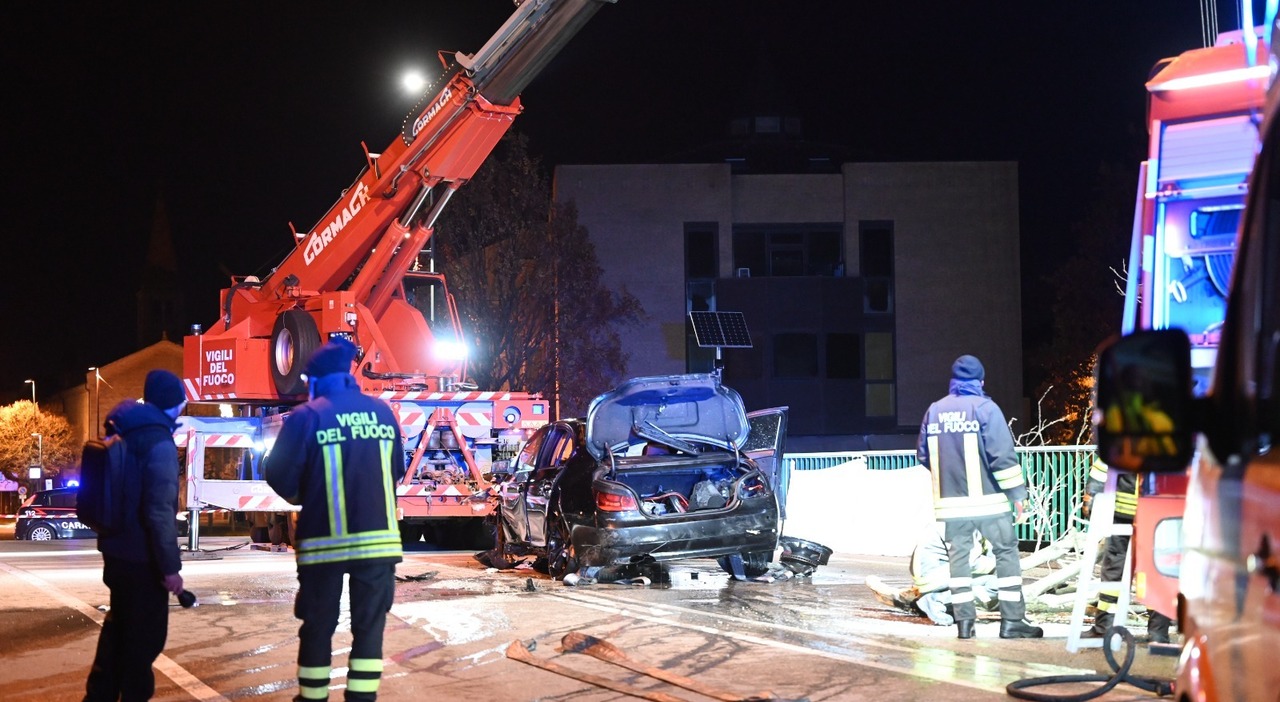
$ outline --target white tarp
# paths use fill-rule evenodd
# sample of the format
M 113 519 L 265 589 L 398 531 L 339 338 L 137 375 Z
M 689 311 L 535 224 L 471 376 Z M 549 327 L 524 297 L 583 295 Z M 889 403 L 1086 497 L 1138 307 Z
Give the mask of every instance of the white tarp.
M 844 554 L 910 556 L 921 534 L 934 522 L 930 472 L 922 466 L 891 470 L 867 470 L 865 458 L 858 457 L 848 462 L 824 469 L 791 471 L 787 504 L 787 519 L 783 529 L 784 535 L 810 540 Z

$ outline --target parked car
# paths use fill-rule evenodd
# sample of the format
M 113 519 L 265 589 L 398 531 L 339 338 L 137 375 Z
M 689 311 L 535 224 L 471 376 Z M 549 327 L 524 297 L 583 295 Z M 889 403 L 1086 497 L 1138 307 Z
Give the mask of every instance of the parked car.
M 64 487 L 34 493 L 25 500 L 18 510 L 15 526 L 15 538 L 21 540 L 46 541 L 60 539 L 97 538 L 96 532 L 78 520 L 76 513 L 77 487 Z M 178 512 L 175 517 L 178 534 L 184 537 L 188 532 L 189 525 L 187 512 Z
M 650 558 L 660 561 L 696 557 L 718 558 L 731 573 L 737 555 L 747 576 L 764 574 L 778 544 L 785 489 L 781 460 L 786 431 L 786 407 L 747 414 L 737 392 L 721 384 L 717 374 L 693 374 L 635 378 L 592 400 L 586 419 L 560 420 L 541 427 L 518 453 L 511 474 L 494 486 L 499 504 L 495 512 L 495 553 L 504 558 L 530 554 L 544 558 L 547 572 L 558 579 L 583 567 L 621 565 Z
M 89 538 L 96 538 L 96 533 L 77 519 L 76 512 L 76 487 L 65 487 L 38 492 L 29 496 L 18 510 L 15 528 L 15 538 L 21 540 L 46 541 L 58 539 Z

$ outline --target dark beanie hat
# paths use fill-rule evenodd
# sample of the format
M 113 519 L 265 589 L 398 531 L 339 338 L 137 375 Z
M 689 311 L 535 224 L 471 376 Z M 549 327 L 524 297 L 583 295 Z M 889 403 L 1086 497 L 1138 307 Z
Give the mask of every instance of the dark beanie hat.
M 959 357 L 954 363 L 952 367 L 952 377 L 959 380 L 983 380 L 985 376 L 985 371 L 983 366 L 979 359 L 974 356 L 965 354 Z
M 304 369 L 305 374 L 312 379 L 336 373 L 350 373 L 351 365 L 357 354 L 357 349 L 350 341 L 342 337 L 335 337 L 325 344 L 321 346 L 313 353 Z
M 145 378 L 144 391 L 144 401 L 164 410 L 168 410 L 181 404 L 186 398 L 181 380 L 171 372 L 161 369 L 156 369 L 149 372 Z

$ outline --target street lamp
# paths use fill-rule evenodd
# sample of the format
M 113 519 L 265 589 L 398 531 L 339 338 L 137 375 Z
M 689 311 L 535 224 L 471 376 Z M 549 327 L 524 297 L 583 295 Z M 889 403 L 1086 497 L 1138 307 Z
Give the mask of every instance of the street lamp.
M 41 433 L 37 432 L 32 432 L 32 436 L 38 438 L 38 461 L 37 465 L 29 467 L 28 477 L 31 481 L 31 489 L 33 493 L 39 492 L 39 482 L 43 476 L 43 438 Z
M 25 384 L 31 384 L 32 398 L 33 404 L 36 404 L 36 387 L 34 379 L 23 380 Z
M 100 367 L 88 367 L 88 370 L 93 372 L 95 377 L 94 390 L 94 403 L 95 407 L 94 418 L 94 425 L 89 429 L 94 430 L 101 431 L 100 422 L 100 384 L 103 380 L 100 374 Z

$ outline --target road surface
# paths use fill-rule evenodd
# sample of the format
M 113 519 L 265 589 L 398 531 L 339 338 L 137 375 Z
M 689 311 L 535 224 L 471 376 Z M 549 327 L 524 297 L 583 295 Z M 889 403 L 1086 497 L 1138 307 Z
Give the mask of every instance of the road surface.
M 467 551 L 412 551 L 397 568 L 399 582 L 385 637 L 385 668 L 380 700 L 618 700 L 628 696 L 510 659 L 505 653 L 514 640 L 531 644 L 533 655 L 573 670 L 686 700 L 711 699 L 579 653 L 558 651 L 562 637 L 575 631 L 608 640 L 634 661 L 745 695 L 769 692 L 786 700 L 930 700 L 934 702 L 1006 698 L 1005 685 L 1023 678 L 1109 670 L 1099 649 L 1067 653 L 1065 616 L 1048 613 L 1036 615 L 1048 632 L 1044 640 L 1000 640 L 996 614 L 979 622 L 977 640 L 957 641 L 953 627 L 940 627 L 878 604 L 863 583 L 871 573 L 903 586 L 909 581 L 904 558 L 837 555 L 810 576 L 768 583 L 729 581 L 711 561 L 686 561 L 671 565 L 672 585 L 563 585 L 531 570 L 497 571 L 485 568 Z M 173 605 L 166 653 L 157 661 L 157 700 L 290 700 L 295 693 L 296 621 L 291 614 L 296 582 L 293 555 L 251 548 L 244 537 L 205 537 L 199 553 L 185 555 L 183 573 L 187 588 L 199 596 L 199 606 L 185 611 Z M 68 702 L 80 699 L 109 594 L 100 581 L 101 561 L 91 540 L 36 543 L 0 540 L 0 688 L 6 701 Z M 344 620 L 335 636 L 331 699 L 341 699 L 350 637 Z M 1133 670 L 1147 676 L 1172 677 L 1175 659 L 1139 650 Z M 1122 684 L 1100 700 L 1146 699 L 1153 696 Z M 1055 693 L 1088 690 L 1079 686 L 1037 689 Z

